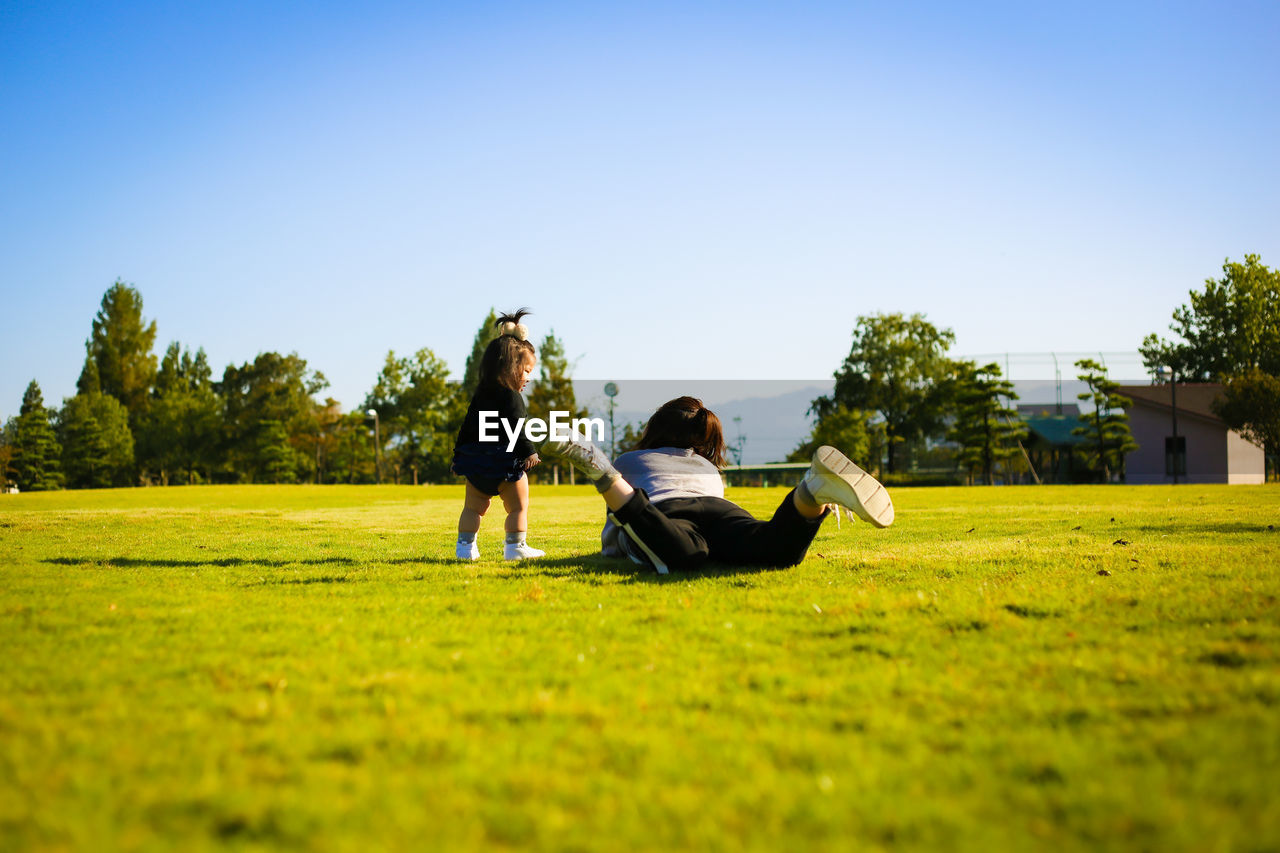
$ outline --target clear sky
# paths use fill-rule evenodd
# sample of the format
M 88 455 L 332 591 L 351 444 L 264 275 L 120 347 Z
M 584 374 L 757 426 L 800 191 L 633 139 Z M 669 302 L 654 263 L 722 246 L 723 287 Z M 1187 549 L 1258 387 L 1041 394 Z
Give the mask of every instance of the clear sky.
M 827 378 L 843 359 L 858 314 L 917 310 L 958 335 L 954 353 L 1132 350 L 1228 259 L 1256 252 L 1273 268 L 1280 262 L 1280 2 L 503 3 L 0 2 L 0 281 L 6 322 L 0 341 L 0 417 L 15 414 L 25 385 L 35 377 L 52 405 L 73 393 L 93 315 L 104 292 L 118 277 L 138 288 L 159 328 L 157 352 L 173 341 L 206 349 L 216 373 L 266 350 L 295 351 L 327 376 L 345 408 L 358 407 L 390 349 L 403 354 L 428 346 L 460 373 L 478 323 L 489 307 L 533 306 L 533 334 L 555 328 L 584 378 Z

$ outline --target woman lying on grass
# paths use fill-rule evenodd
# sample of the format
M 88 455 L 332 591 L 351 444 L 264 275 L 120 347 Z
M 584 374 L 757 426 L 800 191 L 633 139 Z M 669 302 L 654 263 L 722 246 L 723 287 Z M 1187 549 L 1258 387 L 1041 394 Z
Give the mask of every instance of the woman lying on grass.
M 581 438 L 546 443 L 543 453 L 562 458 L 587 476 L 602 495 L 610 514 L 601 538 L 605 556 L 624 556 L 665 574 L 670 569 L 694 569 L 709 561 L 746 565 L 784 567 L 801 563 L 831 504 L 846 508 L 876 527 L 888 527 L 895 517 L 891 499 L 882 485 L 832 446 L 819 447 L 801 483 L 786 496 L 769 521 L 758 521 L 743 508 L 725 499 L 719 469 L 724 463 L 726 447 L 719 418 L 695 398 L 683 396 L 660 407 L 646 424 L 636 449 L 611 462 L 603 451 Z

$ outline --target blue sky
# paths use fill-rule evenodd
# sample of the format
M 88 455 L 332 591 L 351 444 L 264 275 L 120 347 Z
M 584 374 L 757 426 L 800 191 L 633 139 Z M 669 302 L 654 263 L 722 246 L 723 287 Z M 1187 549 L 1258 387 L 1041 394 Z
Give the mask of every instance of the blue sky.
M 1257 252 L 1270 267 L 1280 263 L 1280 59 L 1278 3 L 538 3 L 0 3 L 0 278 L 8 322 L 0 343 L 0 416 L 13 415 L 32 377 L 52 404 L 71 394 L 101 295 L 118 277 L 138 287 L 159 330 L 157 351 L 172 341 L 206 349 L 216 372 L 265 350 L 296 351 L 332 381 L 328 392 L 353 409 L 372 385 L 386 353 L 430 347 L 460 373 L 478 322 L 489 307 L 533 306 L 533 334 L 555 328 L 585 378 L 826 378 L 846 354 L 855 317 L 872 312 L 918 312 L 956 332 L 958 353 L 1130 351 L 1229 258 Z

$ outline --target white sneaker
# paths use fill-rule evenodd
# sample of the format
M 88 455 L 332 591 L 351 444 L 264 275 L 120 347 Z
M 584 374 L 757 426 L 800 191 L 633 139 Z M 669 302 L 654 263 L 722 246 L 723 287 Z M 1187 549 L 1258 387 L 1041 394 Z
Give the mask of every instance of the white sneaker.
M 507 543 L 504 547 L 504 559 L 509 561 L 541 557 L 545 556 L 546 552 L 542 550 L 534 548 L 523 542 L 518 543 Z
M 817 449 L 803 481 L 818 504 L 833 503 L 850 510 L 861 519 L 881 528 L 889 527 L 894 519 L 894 509 L 888 492 L 877 480 L 851 461 L 835 447 L 823 446 Z
M 472 542 L 470 543 L 457 543 L 456 548 L 456 559 L 466 561 L 474 561 L 480 559 L 480 553 L 478 543 Z
M 540 451 L 546 455 L 563 459 L 583 474 L 593 483 L 608 475 L 617 473 L 606 453 L 585 439 L 574 437 L 564 441 L 546 441 Z

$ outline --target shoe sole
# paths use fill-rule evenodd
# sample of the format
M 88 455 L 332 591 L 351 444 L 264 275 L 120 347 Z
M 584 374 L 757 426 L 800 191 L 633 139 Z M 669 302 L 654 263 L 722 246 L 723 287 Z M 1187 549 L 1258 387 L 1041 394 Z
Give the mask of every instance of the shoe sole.
M 821 473 L 832 475 L 847 489 L 846 499 L 836 501 L 856 513 L 860 518 L 880 528 L 886 528 L 894 522 L 894 510 L 890 496 L 882 484 L 850 460 L 836 448 L 829 446 L 822 446 L 813 454 L 812 463 Z

